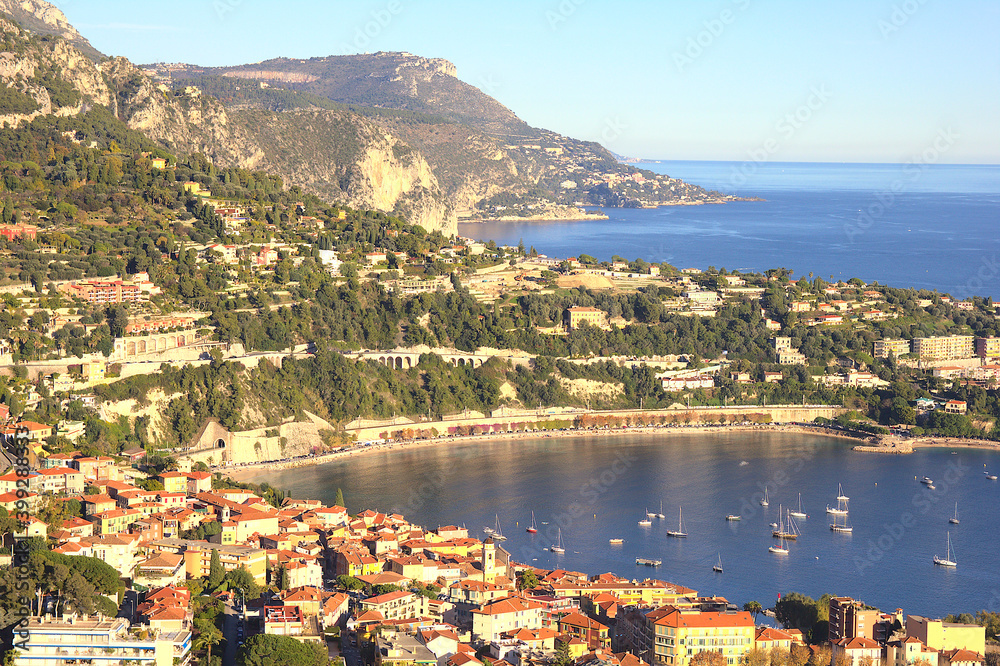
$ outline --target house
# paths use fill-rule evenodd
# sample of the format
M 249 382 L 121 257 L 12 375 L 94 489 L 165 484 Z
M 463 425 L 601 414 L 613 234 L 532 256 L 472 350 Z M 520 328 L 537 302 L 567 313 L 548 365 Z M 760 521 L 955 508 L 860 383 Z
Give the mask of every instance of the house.
M 978 625 L 969 625 L 957 623 L 950 623 L 920 616 L 908 615 L 905 622 L 906 637 L 915 637 L 930 648 L 940 651 L 961 649 L 985 655 L 985 627 Z
M 425 598 L 410 592 L 400 590 L 362 600 L 361 605 L 362 611 L 376 611 L 382 614 L 383 618 L 387 620 L 395 619 L 414 618 L 422 615 L 425 607 Z
M 588 307 L 574 306 L 567 309 L 564 316 L 564 323 L 569 331 L 575 330 L 579 328 L 584 324 L 588 324 L 606 330 L 610 330 L 607 318 L 607 314 L 603 311 L 592 307 Z
M 175 471 L 161 473 L 157 478 L 164 487 L 164 490 L 169 493 L 185 493 L 187 490 L 187 484 L 188 478 L 186 473 Z
M 484 641 L 498 640 L 502 633 L 523 628 L 530 629 L 541 629 L 542 605 L 536 602 L 515 597 L 510 597 L 491 602 L 472 612 L 473 624 L 472 636 Z
M 944 407 L 945 413 L 964 414 L 967 412 L 967 404 L 965 401 L 955 400 L 950 400 L 945 403 Z
M 135 576 L 135 582 L 144 586 L 181 585 L 185 579 L 184 556 L 178 553 L 158 552 L 153 555 L 139 562 L 136 567 Z
M 844 638 L 831 642 L 831 664 L 841 664 L 845 666 L 882 666 L 882 647 L 877 641 L 861 636 L 856 636 L 852 638 Z
M 196 471 L 186 473 L 187 480 L 186 485 L 187 494 L 194 496 L 203 492 L 210 492 L 212 488 L 212 474 L 209 472 L 200 472 Z
M 582 640 L 590 650 L 601 649 L 606 649 L 610 647 L 609 627 L 605 625 L 579 613 L 571 613 L 559 619 L 558 626 L 559 632 L 564 635 L 573 637 Z

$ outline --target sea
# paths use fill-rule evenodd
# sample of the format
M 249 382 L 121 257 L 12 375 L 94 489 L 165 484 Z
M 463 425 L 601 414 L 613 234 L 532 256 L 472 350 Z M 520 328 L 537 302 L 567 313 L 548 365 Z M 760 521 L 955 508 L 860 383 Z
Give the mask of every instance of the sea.
M 641 163 L 636 166 L 729 194 L 765 199 L 714 205 L 660 207 L 653 209 L 604 208 L 609 220 L 459 224 L 460 235 L 510 245 L 521 242 L 547 256 L 564 258 L 584 253 L 606 261 L 614 256 L 668 263 L 678 268 L 714 268 L 757 272 L 782 267 L 794 271 L 794 278 L 814 276 L 829 280 L 857 278 L 897 287 L 933 290 L 962 298 L 977 296 L 1000 298 L 1000 165 L 889 164 L 663 161 Z
M 690 587 L 700 594 L 721 595 L 738 605 L 753 599 L 769 608 L 780 595 L 794 590 L 816 598 L 825 593 L 850 596 L 886 610 L 940 617 L 952 612 L 1000 611 L 1000 482 L 988 480 L 985 471 L 1000 471 L 1000 452 L 973 448 L 925 448 L 905 456 L 853 452 L 847 440 L 817 435 L 772 431 L 744 432 L 722 430 L 706 433 L 632 433 L 595 437 L 553 437 L 469 442 L 381 451 L 310 467 L 264 472 L 248 478 L 290 490 L 294 496 L 333 502 L 339 487 L 351 512 L 369 508 L 400 513 L 428 529 L 450 524 L 467 526 L 471 537 L 486 538 L 482 528 L 500 526 L 513 559 L 545 568 L 559 568 L 596 574 L 609 571 L 633 579 L 655 578 Z M 787 543 L 788 555 L 771 554 L 771 525 L 786 508 L 798 509 L 800 498 L 806 518 L 794 519 L 801 537 Z M 832 533 L 826 506 L 836 506 L 840 488 L 848 500 L 851 534 Z M 950 541 L 954 570 L 933 564 L 934 555 L 947 555 Z M 647 512 L 665 514 L 646 528 L 638 525 Z M 658 567 L 636 565 L 636 557 L 662 560 Z M 547 550 L 561 538 L 567 551 L 562 556 Z M 682 522 L 687 538 L 667 537 Z M 533 514 L 539 531 L 535 535 L 525 532 Z M 625 539 L 620 547 L 608 544 L 611 538 Z M 933 490 L 921 481 L 925 475 L 933 480 Z M 760 505 L 766 487 L 769 506 Z M 740 515 L 740 521 L 727 521 L 728 514 Z M 711 570 L 721 560 L 723 574 Z

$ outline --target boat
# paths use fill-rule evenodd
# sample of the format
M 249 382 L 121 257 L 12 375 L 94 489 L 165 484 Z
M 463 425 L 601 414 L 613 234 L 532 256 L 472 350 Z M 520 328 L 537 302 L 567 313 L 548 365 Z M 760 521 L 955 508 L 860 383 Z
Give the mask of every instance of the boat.
M 729 521 L 740 521 L 742 518 L 742 516 L 737 514 L 730 514 L 726 516 L 726 520 Z
M 932 484 L 929 484 L 925 487 L 928 487 L 926 488 L 932 490 L 936 489 L 936 486 Z
M 808 518 L 807 514 L 802 510 L 801 503 L 801 492 L 798 495 L 798 511 L 790 511 L 789 515 L 795 518 Z
M 659 513 L 656 514 L 656 517 L 660 519 L 664 519 L 666 517 L 663 513 L 662 501 L 661 499 L 660 509 Z
M 746 466 L 750 464 L 748 461 L 744 460 L 742 460 L 739 464 L 740 467 Z
M 492 535 L 494 532 L 494 528 L 487 526 L 483 528 L 483 532 L 488 535 Z
M 797 528 L 788 512 L 783 520 L 781 513 L 781 507 L 779 504 L 779 523 L 778 528 L 772 531 L 772 536 L 784 540 L 784 539 L 793 540 L 797 539 L 799 535 Z
M 638 525 L 642 527 L 648 527 L 652 525 L 652 520 L 648 517 L 656 514 L 649 513 L 651 512 L 646 511 L 646 517 L 645 517 L 638 521 Z
M 921 483 L 925 484 L 926 485 L 933 485 L 933 480 L 929 477 L 925 476 L 921 479 Z
M 613 538 L 609 539 L 609 544 L 612 545 L 620 545 L 624 543 L 624 539 L 622 538 Z
M 996 481 L 999 477 L 995 474 L 991 474 L 987 472 L 985 473 L 988 480 Z
M 830 526 L 831 531 L 839 533 L 853 533 L 853 527 L 847 524 L 848 518 L 846 512 L 843 514 L 834 514 L 834 521 Z
M 498 516 L 497 514 L 495 528 L 493 529 L 492 536 L 493 540 L 504 541 L 508 538 L 502 534 Z
M 764 507 L 770 506 L 769 505 L 767 487 L 766 485 L 765 487 L 764 498 L 760 501 L 760 505 Z
M 677 530 L 668 530 L 666 534 L 670 537 L 681 538 L 685 538 L 688 536 L 683 527 L 682 518 L 681 507 L 679 507 L 679 524 Z
M 827 504 L 826 511 L 828 514 L 839 515 L 848 515 L 848 502 L 849 498 L 843 494 L 842 485 L 838 485 L 837 507 L 831 507 Z
M 718 562 L 713 567 L 713 571 L 719 573 L 723 573 L 723 568 L 721 560 L 721 554 L 720 552 Z
M 537 533 L 537 529 L 536 522 L 533 511 L 531 513 L 531 522 L 530 526 L 526 528 L 526 532 L 531 534 Z
M 561 536 L 561 528 L 558 528 L 557 544 L 551 546 L 550 551 L 554 553 L 561 554 L 565 553 L 565 548 Z
M 949 531 L 947 539 L 947 555 L 943 558 L 937 555 L 933 557 L 934 564 L 952 568 L 957 567 L 957 562 L 953 559 L 954 555 L 951 550 L 950 533 Z
M 957 507 L 957 503 L 956 501 L 955 509 L 955 513 L 953 517 L 949 519 L 949 523 L 958 525 L 960 522 L 958 515 Z
M 644 558 L 636 557 L 636 565 L 641 565 L 655 567 L 662 565 L 662 560 L 656 559 Z
M 650 518 L 654 518 L 657 517 L 657 513 L 655 511 L 653 512 L 649 512 L 647 508 L 646 511 L 646 516 Z
M 790 553 L 785 544 L 783 540 L 779 540 L 778 544 L 770 546 L 768 551 L 771 553 L 784 555 Z

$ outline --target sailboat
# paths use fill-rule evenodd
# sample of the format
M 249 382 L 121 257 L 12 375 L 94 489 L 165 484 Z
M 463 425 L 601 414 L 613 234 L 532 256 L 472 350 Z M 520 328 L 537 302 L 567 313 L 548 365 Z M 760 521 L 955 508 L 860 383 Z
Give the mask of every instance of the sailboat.
M 767 487 L 766 485 L 765 487 L 764 498 L 760 501 L 760 505 L 764 507 L 770 506 L 769 505 Z
M 951 550 L 950 533 L 948 533 L 947 548 L 948 548 L 946 557 L 943 558 L 939 556 L 935 555 L 933 559 L 934 563 L 937 565 L 948 567 L 957 567 L 957 563 L 953 558 L 954 556 Z
M 790 511 L 789 515 L 795 518 L 808 518 L 807 514 L 803 512 L 801 505 L 801 492 L 798 495 L 798 511 Z
M 645 513 L 645 517 L 638 521 L 638 525 L 642 527 L 648 527 L 652 525 L 652 521 L 650 517 L 655 515 L 647 510 Z
M 657 513 L 655 511 L 653 512 L 648 511 L 648 509 L 646 509 L 646 516 L 650 518 L 654 518 L 657 517 Z
M 496 524 L 494 529 L 492 533 L 492 538 L 495 540 L 504 541 L 508 538 L 503 535 L 500 525 L 498 515 L 496 515 Z
M 781 508 L 779 504 L 779 527 L 771 533 L 773 536 L 783 540 L 785 539 L 794 540 L 798 538 L 799 533 L 795 524 L 791 517 L 790 512 L 786 512 L 786 515 L 784 523 L 782 523 L 781 512 Z
M 784 539 L 779 537 L 778 543 L 769 547 L 769 552 L 774 554 L 787 555 L 789 552 Z M 783 531 L 783 527 L 780 522 L 780 516 L 779 518 L 779 531 Z M 776 531 L 772 534 L 777 535 L 778 531 Z
M 663 511 L 662 500 L 661 500 L 659 513 L 656 514 L 656 517 L 660 519 L 664 519 L 666 517 L 663 513 Z
M 828 514 L 839 515 L 848 515 L 848 502 L 849 498 L 843 494 L 842 485 L 838 484 L 838 493 L 837 500 L 838 502 L 837 507 L 831 507 L 827 504 L 826 511 Z
M 953 517 L 949 519 L 949 523 L 954 524 L 958 524 L 960 523 L 958 515 L 957 506 L 957 501 L 955 507 L 955 512 L 954 517 Z
M 684 538 L 688 536 L 683 527 L 682 518 L 681 507 L 679 507 L 679 524 L 677 530 L 668 530 L 665 534 L 670 537 L 680 538 Z
M 713 567 L 713 571 L 719 573 L 723 573 L 723 568 L 721 560 L 721 554 L 720 552 L 718 562 Z
M 848 498 L 841 492 L 838 498 L 838 508 L 832 512 L 828 506 L 828 512 L 834 516 L 834 521 L 830 526 L 831 531 L 842 533 L 853 533 L 853 527 L 848 524 Z
M 537 529 L 536 522 L 533 511 L 531 513 L 531 522 L 530 526 L 526 528 L 526 532 L 531 534 L 537 533 Z
M 565 548 L 561 536 L 561 528 L 559 528 L 557 540 L 557 544 L 551 546 L 550 551 L 554 553 L 561 554 L 565 553 Z

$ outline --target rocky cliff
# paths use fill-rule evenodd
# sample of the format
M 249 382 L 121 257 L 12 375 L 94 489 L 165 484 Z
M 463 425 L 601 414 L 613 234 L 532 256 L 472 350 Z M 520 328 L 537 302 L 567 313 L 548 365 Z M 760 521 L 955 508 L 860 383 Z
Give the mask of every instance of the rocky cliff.
M 264 111 L 231 112 L 215 98 L 193 90 L 171 91 L 123 57 L 115 57 L 96 63 L 68 41 L 59 37 L 40 37 L 0 17 L 0 31 L 4 39 L 0 59 L 0 78 L 8 88 L 8 94 L 0 104 L 0 122 L 14 126 L 42 115 L 73 116 L 97 105 L 107 106 L 120 119 L 177 154 L 204 153 L 221 167 L 235 166 L 269 171 L 322 197 L 358 208 L 372 208 L 404 216 L 408 221 L 449 234 L 456 232 L 456 219 L 430 167 L 420 153 L 365 118 L 348 111 L 302 111 L 283 113 Z M 59 18 L 45 2 L 24 2 L 56 25 Z

